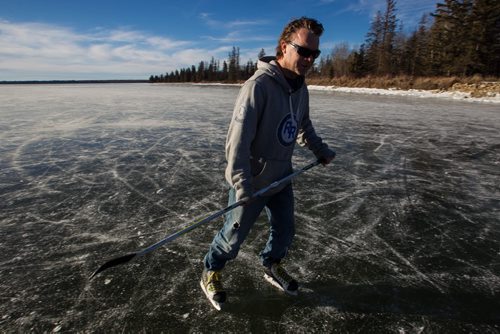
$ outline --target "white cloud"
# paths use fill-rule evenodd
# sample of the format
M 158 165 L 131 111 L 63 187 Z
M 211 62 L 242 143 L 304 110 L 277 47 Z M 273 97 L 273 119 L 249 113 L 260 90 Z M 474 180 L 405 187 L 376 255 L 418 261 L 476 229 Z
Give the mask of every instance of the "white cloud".
M 268 42 L 273 40 L 276 38 L 272 37 L 253 34 L 251 31 L 232 31 L 221 37 L 211 36 L 204 36 L 204 38 L 214 41 L 225 43 L 230 43 L 253 42 Z
M 32 23 L 16 25 L 4 21 L 0 21 L 0 54 L 2 62 L 5 61 L 5 55 L 13 55 L 17 57 L 32 56 L 44 57 L 44 56 L 65 58 L 72 55 L 78 47 L 78 43 L 79 37 L 62 28 L 57 28 L 45 25 Z
M 270 23 L 265 20 L 244 20 L 238 19 L 231 21 L 226 21 L 218 20 L 214 19 L 212 13 L 200 13 L 199 16 L 205 24 L 213 28 L 232 29 L 238 27 L 248 27 L 262 25 L 266 25 Z
M 412 22 L 415 18 L 415 14 L 417 14 L 417 19 L 420 19 L 422 13 L 429 12 L 434 12 L 436 4 L 439 0 L 421 0 L 417 1 L 411 0 L 397 0 L 396 3 L 397 16 L 404 21 L 412 19 Z M 377 11 L 384 12 L 386 8 L 386 0 L 358 0 L 350 3 L 344 8 L 337 11 L 336 15 L 341 15 L 347 12 L 362 13 L 367 13 L 372 17 L 376 16 Z
M 193 48 L 191 49 L 184 49 L 180 50 L 172 55 L 172 59 L 181 59 L 186 64 L 181 67 L 185 68 L 194 65 L 197 67 L 200 61 L 210 61 L 211 57 L 208 52 L 204 49 L 197 49 Z M 213 54 L 216 59 L 221 58 L 227 58 L 227 55 L 230 49 L 229 47 L 224 47 L 213 50 L 210 54 Z
M 161 37 L 155 36 L 151 36 L 153 37 L 149 37 L 145 38 L 145 39 L 149 45 L 159 48 L 163 50 L 174 49 L 187 46 L 191 44 L 190 42 L 186 41 L 179 41 Z
M 88 58 L 90 60 L 94 62 L 100 62 L 109 61 L 110 59 L 110 55 L 112 48 L 113 47 L 109 44 L 93 44 L 88 47 L 85 51 Z
M 257 34 L 256 31 L 260 25 L 262 27 L 270 24 L 270 22 L 266 20 L 244 20 L 238 19 L 231 21 L 223 21 L 214 19 L 212 14 L 208 13 L 201 13 L 199 16 L 204 23 L 214 31 L 220 31 L 225 35 L 219 36 L 209 35 L 205 35 L 204 38 L 221 43 L 232 43 L 233 45 L 236 43 L 259 42 L 274 40 L 276 37 L 265 36 Z
M 415 26 L 424 14 L 430 13 L 435 11 L 436 5 L 439 1 L 437 0 L 421 0 L 417 1 L 413 0 L 396 0 L 396 17 L 406 26 L 411 27 Z M 336 13 L 339 15 L 347 12 L 364 13 L 368 13 L 370 17 L 374 17 L 378 11 L 384 13 L 387 5 L 386 0 L 360 0 L 353 2 L 347 7 Z
M 54 25 L 35 23 L 14 23 L 0 20 L 0 80 L 45 80 L 68 79 L 106 79 L 123 78 L 146 79 L 152 74 L 162 73 L 199 63 L 200 60 L 209 60 L 213 54 L 214 58 L 226 57 L 228 52 L 221 50 L 195 48 L 196 43 L 192 41 L 176 40 L 148 34 L 130 29 L 103 30 L 99 29 L 92 32 L 77 32 L 68 28 Z
M 226 23 L 225 26 L 226 28 L 245 27 L 263 25 L 267 24 L 269 23 L 265 20 L 236 20 Z

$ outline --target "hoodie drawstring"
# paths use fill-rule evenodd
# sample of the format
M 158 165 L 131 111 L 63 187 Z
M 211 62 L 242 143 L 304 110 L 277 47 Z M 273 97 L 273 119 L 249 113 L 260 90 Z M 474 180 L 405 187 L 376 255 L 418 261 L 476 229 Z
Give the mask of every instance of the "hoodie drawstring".
M 289 94 L 289 105 L 291 120 L 298 129 L 298 122 L 300 107 L 301 102 L 302 98 L 302 95 L 300 95 L 300 98 L 297 106 L 297 110 L 295 114 L 294 115 L 293 109 L 292 96 L 292 92 L 290 89 Z

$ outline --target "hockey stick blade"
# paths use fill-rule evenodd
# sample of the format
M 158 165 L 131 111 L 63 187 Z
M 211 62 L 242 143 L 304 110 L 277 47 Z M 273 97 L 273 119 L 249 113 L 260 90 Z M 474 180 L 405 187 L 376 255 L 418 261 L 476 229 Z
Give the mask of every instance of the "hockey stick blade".
M 91 279 L 101 272 L 111 267 L 117 266 L 118 265 L 127 263 L 137 256 L 137 253 L 131 253 L 126 255 L 115 258 L 108 261 L 102 265 L 91 275 L 89 279 Z

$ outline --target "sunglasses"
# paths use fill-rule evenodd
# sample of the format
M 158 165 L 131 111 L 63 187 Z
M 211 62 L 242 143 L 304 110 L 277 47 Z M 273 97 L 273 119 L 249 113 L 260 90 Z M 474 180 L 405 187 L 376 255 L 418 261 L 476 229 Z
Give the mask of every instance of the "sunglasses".
M 312 56 L 314 60 L 315 59 L 318 58 L 321 52 L 318 48 L 318 50 L 312 50 L 298 45 L 292 42 L 288 42 L 288 44 L 292 46 L 296 51 L 299 55 L 305 58 L 308 58 Z

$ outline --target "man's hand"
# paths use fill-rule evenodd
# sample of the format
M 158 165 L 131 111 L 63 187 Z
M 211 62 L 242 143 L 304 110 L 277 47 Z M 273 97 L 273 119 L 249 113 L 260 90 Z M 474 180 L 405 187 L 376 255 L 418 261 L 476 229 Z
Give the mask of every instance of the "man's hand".
M 246 203 L 249 203 L 252 198 L 253 193 L 252 192 L 252 191 L 248 189 L 241 188 L 236 190 L 236 201 L 242 201 Z
M 320 159 L 321 164 L 324 165 L 324 166 L 329 164 L 334 158 L 334 156 L 326 158 L 324 158 Z
M 327 165 L 334 159 L 336 155 L 335 151 L 328 149 L 328 154 L 326 154 L 320 157 L 319 160 L 322 165 Z

